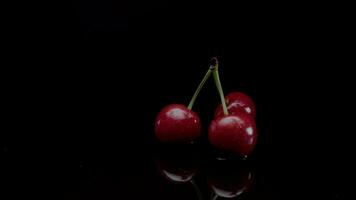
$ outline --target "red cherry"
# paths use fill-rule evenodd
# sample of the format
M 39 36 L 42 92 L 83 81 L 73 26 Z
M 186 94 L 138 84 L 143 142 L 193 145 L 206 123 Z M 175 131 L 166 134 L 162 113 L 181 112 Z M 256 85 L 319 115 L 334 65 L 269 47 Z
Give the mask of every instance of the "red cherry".
M 256 108 L 254 103 L 252 99 L 247 95 L 243 93 L 239 92 L 232 92 L 225 97 L 226 102 L 228 111 L 231 114 L 235 114 L 240 112 L 243 111 L 249 114 L 254 118 L 255 118 L 256 114 Z M 224 115 L 222 106 L 220 105 L 216 108 L 215 113 L 215 118 L 219 117 Z
M 222 116 L 217 118 L 213 120 L 209 128 L 209 140 L 212 145 L 218 149 L 228 152 L 232 152 L 239 156 L 244 157 L 250 154 L 253 150 L 255 146 L 257 138 L 257 134 L 256 127 L 254 120 L 251 116 L 245 113 L 238 113 L 240 114 Z
M 196 113 L 189 109 L 185 106 L 180 104 L 172 104 L 163 108 L 159 113 L 156 119 L 155 124 L 155 134 L 158 139 L 163 142 L 188 142 L 192 141 L 200 136 L 201 132 L 201 123 L 199 117 Z

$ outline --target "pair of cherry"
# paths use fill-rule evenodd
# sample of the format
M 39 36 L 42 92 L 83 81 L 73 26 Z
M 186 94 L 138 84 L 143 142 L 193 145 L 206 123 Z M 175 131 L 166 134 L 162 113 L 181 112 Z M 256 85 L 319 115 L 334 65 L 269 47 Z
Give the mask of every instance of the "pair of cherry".
M 155 134 L 158 140 L 165 142 L 190 142 L 198 139 L 201 135 L 201 122 L 197 113 L 192 110 L 193 105 L 199 93 L 206 81 L 210 76 L 212 74 L 221 99 L 221 104 L 216 109 L 214 118 L 209 127 L 209 140 L 212 146 L 220 150 L 233 153 L 239 156 L 244 157 L 248 156 L 253 150 L 255 146 L 257 138 L 257 134 L 255 121 L 256 111 L 255 104 L 249 96 L 240 92 L 232 92 L 225 97 L 222 88 L 218 71 L 218 61 L 215 57 L 211 59 L 211 64 L 208 71 L 199 85 L 188 106 L 180 104 L 172 104 L 165 107 L 159 112 L 155 122 Z

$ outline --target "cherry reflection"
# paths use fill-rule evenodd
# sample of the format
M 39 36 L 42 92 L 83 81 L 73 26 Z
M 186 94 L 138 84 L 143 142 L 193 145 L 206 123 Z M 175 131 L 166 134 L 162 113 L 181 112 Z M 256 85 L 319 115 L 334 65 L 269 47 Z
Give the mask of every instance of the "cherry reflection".
M 179 144 L 175 145 L 169 144 L 171 145 L 162 145 L 158 147 L 155 158 L 155 161 L 158 172 L 170 182 L 178 184 L 190 184 L 194 189 L 197 195 L 198 199 L 202 200 L 202 196 L 201 192 L 194 179 L 198 172 L 199 164 L 199 153 L 196 146 L 191 144 Z
M 229 160 L 221 160 L 211 159 L 208 165 L 208 175 L 207 173 L 208 184 L 212 191 L 211 199 L 215 200 L 218 199 L 228 199 L 235 198 L 239 197 L 244 194 L 249 190 L 252 185 L 253 181 L 253 177 L 254 175 L 252 170 L 250 164 L 245 161 Z

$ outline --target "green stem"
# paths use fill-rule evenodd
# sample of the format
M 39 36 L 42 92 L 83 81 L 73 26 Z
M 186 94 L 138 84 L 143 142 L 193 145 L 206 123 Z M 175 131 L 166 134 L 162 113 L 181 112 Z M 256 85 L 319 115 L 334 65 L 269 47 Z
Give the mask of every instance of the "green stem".
M 204 77 L 200 83 L 193 96 L 187 108 L 191 110 L 193 106 L 196 99 L 205 83 L 210 76 L 212 72 L 212 68 L 210 67 L 208 71 L 206 73 Z
M 221 101 L 223 109 L 224 115 L 228 115 L 228 112 L 225 99 L 224 96 L 223 90 L 221 84 L 221 82 L 219 76 L 218 69 L 218 65 L 216 61 L 216 66 L 213 72 L 214 81 L 220 96 Z

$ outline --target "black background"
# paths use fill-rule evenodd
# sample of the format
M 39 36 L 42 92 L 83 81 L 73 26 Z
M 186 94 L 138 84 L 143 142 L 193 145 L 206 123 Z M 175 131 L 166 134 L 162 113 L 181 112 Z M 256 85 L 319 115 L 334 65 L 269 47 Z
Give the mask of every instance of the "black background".
M 338 199 L 343 197 L 348 184 L 350 152 L 351 118 L 347 117 L 351 110 L 350 97 L 352 74 L 346 61 L 348 55 L 349 13 L 341 7 L 331 4 L 237 3 L 231 6 L 216 2 L 201 4 L 181 1 L 177 3 L 104 1 L 81 1 L 66 5 L 71 9 L 59 11 L 47 8 L 46 14 L 29 18 L 21 15 L 11 27 L 15 27 L 11 35 L 9 51 L 18 52 L 10 65 L 14 66 L 4 80 L 9 112 L 4 123 L 9 126 L 3 145 L 5 159 L 4 182 L 18 189 L 14 194 L 21 194 L 20 189 L 35 186 L 29 193 L 43 194 L 48 192 L 51 198 L 57 197 L 67 199 L 195 199 L 194 193 L 182 186 L 170 185 L 162 180 L 156 173 L 152 159 L 157 144 L 153 136 L 153 124 L 155 116 L 163 106 L 172 103 L 188 103 L 196 87 L 206 71 L 211 57 L 218 56 L 220 63 L 220 73 L 225 94 L 236 90 L 248 93 L 256 102 L 259 139 L 253 158 L 258 178 L 256 186 L 246 198 L 289 199 L 295 197 L 320 197 L 328 199 Z M 204 128 L 208 126 L 219 99 L 213 84 L 210 80 L 199 97 L 193 109 L 200 114 Z M 204 182 L 204 171 L 197 179 L 205 195 L 208 191 Z M 201 146 L 203 152 L 208 149 L 205 128 Z

